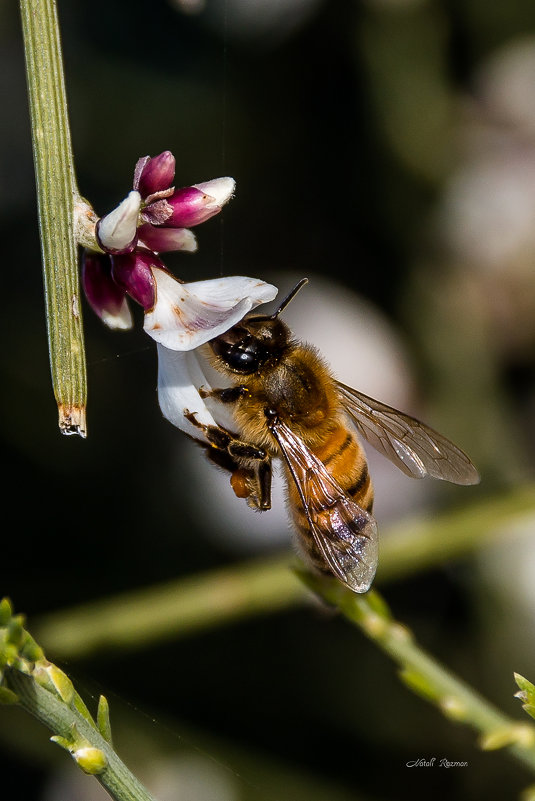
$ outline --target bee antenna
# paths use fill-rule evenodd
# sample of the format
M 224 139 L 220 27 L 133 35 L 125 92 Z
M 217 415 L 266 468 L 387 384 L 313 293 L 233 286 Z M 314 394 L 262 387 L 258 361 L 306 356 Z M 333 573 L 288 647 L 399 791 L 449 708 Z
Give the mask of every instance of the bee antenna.
M 273 314 L 264 316 L 258 316 L 251 319 L 257 322 L 275 320 L 289 304 L 304 285 L 308 283 L 309 278 L 303 278 L 298 282 L 280 304 L 276 311 Z

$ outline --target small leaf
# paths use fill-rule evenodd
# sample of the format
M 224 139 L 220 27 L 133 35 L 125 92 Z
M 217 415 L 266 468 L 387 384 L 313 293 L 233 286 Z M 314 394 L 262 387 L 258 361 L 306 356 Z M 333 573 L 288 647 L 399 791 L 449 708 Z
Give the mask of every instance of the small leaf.
M 10 689 L 4 686 L 0 686 L 0 704 L 13 704 L 18 703 L 19 698 L 17 694 Z
M 525 678 L 518 673 L 514 673 L 514 677 L 518 687 L 521 688 L 519 692 L 515 693 L 515 697 L 523 702 L 522 707 L 525 712 L 533 718 L 535 718 L 535 686 Z
M 535 801 L 535 785 L 531 785 L 524 789 L 521 794 L 519 801 Z
M 529 715 L 533 718 L 535 719 L 535 704 L 523 704 L 522 709 Z
M 529 747 L 535 742 L 535 730 L 530 724 L 512 724 L 507 726 L 499 727 L 481 736 L 479 743 L 480 747 L 484 750 L 496 750 L 514 744 Z
M 75 690 L 73 700 L 73 706 L 79 713 L 93 728 L 97 729 L 97 726 L 87 707 L 85 703 L 77 692 Z
M 45 659 L 44 651 L 36 642 L 30 634 L 26 631 L 26 636 L 23 643 L 21 653 L 24 659 L 34 663 Z
M 66 750 L 71 753 L 73 743 L 71 742 L 73 741 L 59 735 L 55 735 L 50 738 L 51 742 L 58 744 L 62 748 Z
M 18 615 L 11 618 L 7 624 L 7 642 L 19 648 L 22 642 L 24 631 L 23 625 L 24 619 L 22 615 Z
M 520 690 L 535 698 L 535 685 L 533 684 L 520 674 L 515 672 L 514 675 L 515 681 Z
M 45 660 L 40 660 L 36 665 L 33 671 L 33 676 L 37 682 L 45 689 L 59 696 L 67 705 L 71 705 L 75 693 L 73 684 L 66 674 L 55 665 Z
M 111 726 L 109 712 L 109 705 L 105 696 L 101 695 L 99 699 L 97 714 L 97 723 L 99 732 L 107 742 L 111 745 L 112 743 Z
M 6 626 L 11 618 L 12 616 L 12 606 L 8 598 L 3 598 L 0 602 L 0 626 Z

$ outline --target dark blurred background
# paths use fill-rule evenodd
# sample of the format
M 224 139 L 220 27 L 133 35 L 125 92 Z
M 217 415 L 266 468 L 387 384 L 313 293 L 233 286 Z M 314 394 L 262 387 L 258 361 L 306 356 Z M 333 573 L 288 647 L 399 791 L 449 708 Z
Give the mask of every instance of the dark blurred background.
M 284 293 L 303 274 L 312 278 L 288 319 L 361 389 L 425 418 L 471 453 L 484 478 L 480 489 L 418 488 L 400 474 L 385 479 L 377 462 L 377 515 L 380 523 L 482 499 L 529 479 L 534 467 L 535 217 L 535 5 L 521 0 L 495 4 L 450 0 L 208 0 L 201 2 L 98 0 L 90 4 L 59 3 L 74 150 L 80 191 L 103 214 L 128 194 L 137 158 L 171 149 L 177 158 L 177 186 L 231 174 L 237 181 L 237 194 L 221 215 L 197 229 L 199 253 L 172 255 L 166 262 L 185 281 L 240 273 L 274 281 Z M 60 436 L 49 374 L 33 171 L 20 27 L 15 3 L 0 7 L 0 73 L 4 110 L 1 128 L 0 204 L 6 290 L 2 316 L 3 535 L 0 590 L 31 620 L 43 613 L 290 547 L 283 517 L 260 543 L 253 514 L 246 521 L 252 536 L 221 536 L 216 522 L 202 511 L 218 491 L 197 472 L 203 456 L 162 418 L 156 401 L 156 353 L 137 313 L 134 332 L 111 333 L 84 307 L 89 380 L 88 439 Z M 104 654 L 63 666 L 87 695 L 107 693 L 119 732 L 118 749 L 163 799 L 236 801 L 321 799 L 514 798 L 530 777 L 504 754 L 478 752 L 472 734 L 443 718 L 399 683 L 393 667 L 358 631 L 313 609 L 299 609 L 230 626 L 133 654 Z M 535 677 L 533 647 L 535 557 L 529 538 L 506 537 L 506 545 L 383 587 L 396 616 L 413 628 L 423 644 L 508 713 L 521 716 L 511 672 Z M 51 801 L 99 799 L 97 783 L 78 774 L 38 726 L 16 711 L 6 714 L 0 767 L 21 798 Z M 436 756 L 470 763 L 464 769 L 407 769 L 406 761 Z M 224 481 L 221 529 L 234 530 L 233 499 Z M 381 481 L 393 487 L 381 513 Z M 341 333 L 324 342 L 336 324 Z

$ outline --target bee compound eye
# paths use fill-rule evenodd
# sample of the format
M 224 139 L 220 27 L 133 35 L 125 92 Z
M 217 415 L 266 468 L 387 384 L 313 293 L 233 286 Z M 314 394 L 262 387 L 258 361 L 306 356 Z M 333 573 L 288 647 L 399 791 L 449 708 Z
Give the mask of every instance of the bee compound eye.
M 235 347 L 230 349 L 230 350 L 226 357 L 226 361 L 231 368 L 239 372 L 247 373 L 255 370 L 257 366 L 257 354 L 249 350 L 240 349 L 239 347 Z

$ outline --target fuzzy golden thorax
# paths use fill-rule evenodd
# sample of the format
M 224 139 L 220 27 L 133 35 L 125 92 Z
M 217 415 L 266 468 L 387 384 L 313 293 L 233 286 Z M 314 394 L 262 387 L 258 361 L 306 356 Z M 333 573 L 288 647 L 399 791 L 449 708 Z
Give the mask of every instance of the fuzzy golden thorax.
M 266 410 L 271 410 L 287 422 L 309 447 L 313 448 L 324 440 L 325 436 L 338 424 L 342 411 L 333 378 L 327 366 L 319 356 L 315 348 L 292 339 L 288 327 L 278 319 L 257 321 L 253 319 L 239 324 L 210 344 L 215 355 L 211 360 L 214 368 L 232 380 L 233 384 L 246 390 L 234 404 L 234 416 L 242 438 L 277 455 L 278 448 L 266 424 Z

